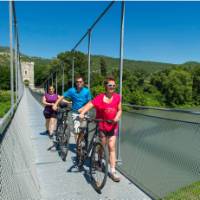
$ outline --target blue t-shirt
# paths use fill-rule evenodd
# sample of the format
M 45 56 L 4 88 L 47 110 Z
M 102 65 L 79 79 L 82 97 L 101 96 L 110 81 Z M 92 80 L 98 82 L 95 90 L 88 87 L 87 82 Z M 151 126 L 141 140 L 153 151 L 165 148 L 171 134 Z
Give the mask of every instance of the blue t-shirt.
M 64 92 L 63 96 L 66 98 L 70 98 L 72 102 L 72 109 L 73 111 L 77 111 L 81 108 L 87 103 L 91 100 L 91 96 L 90 92 L 88 88 L 84 87 L 79 91 L 77 91 L 77 89 L 73 87 L 73 88 L 68 89 L 66 92 Z

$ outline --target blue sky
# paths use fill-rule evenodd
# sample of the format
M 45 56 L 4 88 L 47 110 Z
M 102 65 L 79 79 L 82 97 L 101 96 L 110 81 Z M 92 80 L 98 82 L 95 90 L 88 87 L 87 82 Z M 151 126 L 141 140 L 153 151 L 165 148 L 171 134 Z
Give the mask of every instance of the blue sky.
M 146 60 L 176 63 L 182 63 L 188 61 L 200 61 L 200 2 L 126 2 L 125 29 L 125 45 L 124 54 L 125 58 L 140 60 Z M 28 55 L 51 58 L 56 56 L 59 52 L 70 50 L 86 31 L 96 18 L 105 8 L 109 2 L 40 2 L 16 2 L 16 8 L 19 26 L 20 38 L 20 47 L 22 52 Z M 111 56 L 115 57 L 119 57 L 119 38 L 120 16 L 120 2 L 116 2 L 100 23 L 96 27 L 92 33 L 92 46 L 91 53 Z M 0 2 L 0 46 L 9 46 L 8 2 Z M 87 40 L 84 40 L 78 49 L 85 52 L 87 51 Z

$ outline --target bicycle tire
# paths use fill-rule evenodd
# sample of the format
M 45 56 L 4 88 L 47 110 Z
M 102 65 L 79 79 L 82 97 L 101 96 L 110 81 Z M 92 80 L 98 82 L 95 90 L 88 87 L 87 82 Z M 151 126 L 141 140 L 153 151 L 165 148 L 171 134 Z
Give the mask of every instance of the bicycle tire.
M 84 133 L 82 132 L 80 133 L 79 134 L 77 140 L 77 149 L 76 153 L 77 165 L 78 167 L 82 167 L 84 163 L 85 157 L 85 152 L 86 142 L 84 137 Z
M 59 152 L 60 150 L 60 144 L 62 139 L 62 135 L 64 130 L 64 124 L 63 123 L 59 123 L 58 127 L 57 125 L 56 136 L 56 141 L 57 143 L 56 148 Z
M 66 158 L 68 154 L 69 148 L 70 132 L 70 128 L 69 130 L 68 126 L 66 126 L 63 131 L 63 132 L 60 137 L 59 146 L 60 156 L 63 161 L 66 161 Z
M 108 173 L 108 158 L 107 153 L 104 146 L 99 142 L 95 143 L 93 148 L 92 151 L 90 159 L 90 170 L 91 182 L 95 190 L 100 191 L 105 185 L 107 179 Z M 100 177 L 101 175 L 101 179 Z

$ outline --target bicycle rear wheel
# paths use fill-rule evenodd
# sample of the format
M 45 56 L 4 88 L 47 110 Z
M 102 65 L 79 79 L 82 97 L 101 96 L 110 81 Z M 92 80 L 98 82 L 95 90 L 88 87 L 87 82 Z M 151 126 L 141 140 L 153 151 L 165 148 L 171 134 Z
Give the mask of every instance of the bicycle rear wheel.
M 60 136 L 59 145 L 59 149 L 60 153 L 59 151 L 60 156 L 63 161 L 66 161 L 66 159 L 68 152 L 69 148 L 70 132 L 70 128 L 69 130 L 68 126 L 66 126 L 63 131 L 61 135 Z
M 80 133 L 79 134 L 77 140 L 77 153 L 76 151 L 77 159 L 77 163 L 78 167 L 82 167 L 84 163 L 85 158 L 85 154 L 86 148 L 85 150 L 86 146 L 86 142 L 85 140 L 84 133 L 82 132 Z
M 90 160 L 90 173 L 93 187 L 98 191 L 100 191 L 104 186 L 106 182 L 108 173 L 108 160 L 106 151 L 103 145 L 99 142 L 98 142 L 96 143 L 95 143 L 93 148 Z

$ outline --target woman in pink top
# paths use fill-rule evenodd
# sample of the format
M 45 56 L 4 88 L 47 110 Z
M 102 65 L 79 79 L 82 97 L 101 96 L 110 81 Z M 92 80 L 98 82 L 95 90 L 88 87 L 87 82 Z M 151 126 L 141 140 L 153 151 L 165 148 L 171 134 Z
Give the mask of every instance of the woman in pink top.
M 122 112 L 121 103 L 121 99 L 119 94 L 115 93 L 116 84 L 114 79 L 110 77 L 109 76 L 104 83 L 106 92 L 98 95 L 91 101 L 85 105 L 81 110 L 80 108 L 80 118 L 84 118 L 84 114 L 90 110 L 91 108 L 95 107 L 96 111 L 96 118 L 99 119 L 108 120 L 112 120 L 113 122 L 114 123 L 100 122 L 99 125 L 100 137 L 103 144 L 108 144 L 109 154 L 110 172 L 110 176 L 114 181 L 119 182 L 120 180 L 119 176 L 116 173 L 115 167 L 116 163 L 116 153 L 115 151 L 116 137 L 118 133 L 118 122 L 121 116 Z

